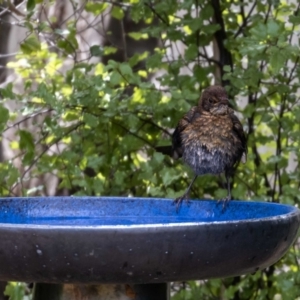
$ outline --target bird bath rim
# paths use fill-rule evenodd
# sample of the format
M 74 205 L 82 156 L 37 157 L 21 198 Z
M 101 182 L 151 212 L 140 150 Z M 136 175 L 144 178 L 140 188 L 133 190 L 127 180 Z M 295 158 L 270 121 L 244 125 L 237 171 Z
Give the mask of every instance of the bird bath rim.
M 101 229 L 125 229 L 160 227 L 186 227 L 201 226 L 209 224 L 210 225 L 235 224 L 237 225 L 245 223 L 254 223 L 258 222 L 282 220 L 288 218 L 298 215 L 300 216 L 300 210 L 296 207 L 291 205 L 278 203 L 260 201 L 242 200 L 231 200 L 225 209 L 221 214 L 226 213 L 226 210 L 230 210 L 231 204 L 236 205 L 262 205 L 278 207 L 287 209 L 284 213 L 271 216 L 239 219 L 234 219 L 210 221 L 198 221 L 176 222 L 170 222 L 166 223 L 162 222 L 157 222 L 142 224 L 129 224 L 99 225 L 91 225 L 87 224 L 83 225 L 75 225 L 41 224 L 33 223 L 35 224 L 1 222 L 3 214 L 1 211 L 1 200 L 17 200 L 24 201 L 28 200 L 53 199 L 58 200 L 58 199 L 70 201 L 75 200 L 96 200 L 123 201 L 137 200 L 150 201 L 163 201 L 173 203 L 173 199 L 165 198 L 139 197 L 123 197 L 101 196 L 100 197 L 94 196 L 91 197 L 87 196 L 51 196 L 49 197 L 4 197 L 0 199 L 0 228 L 37 228 L 44 229 L 48 228 L 55 229 L 66 229 L 70 228 L 75 229 L 83 229 L 85 228 L 98 230 Z M 175 205 L 171 205 L 174 209 L 174 215 L 180 215 L 180 211 L 185 209 L 186 205 L 189 209 L 193 209 L 192 205 L 199 205 L 199 202 L 206 202 L 210 204 L 215 203 L 216 208 L 223 205 L 216 200 L 206 199 L 190 199 L 188 203 L 183 202 L 178 213 L 177 214 Z

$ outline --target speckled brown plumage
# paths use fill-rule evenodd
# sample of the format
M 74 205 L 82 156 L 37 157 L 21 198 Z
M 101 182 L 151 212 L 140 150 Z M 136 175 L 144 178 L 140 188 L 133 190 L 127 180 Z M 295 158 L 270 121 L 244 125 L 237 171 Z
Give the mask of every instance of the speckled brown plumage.
M 175 200 L 178 209 L 183 199 L 187 199 L 188 194 L 191 187 L 198 175 L 209 174 L 219 174 L 224 173 L 227 181 L 228 193 L 227 197 L 222 199 L 224 207 L 231 198 L 229 179 L 235 164 L 239 162 L 243 157 L 246 158 L 247 149 L 246 144 L 246 140 L 242 125 L 229 106 L 227 94 L 224 88 L 220 86 L 212 86 L 204 90 L 197 106 L 192 107 L 179 122 L 172 136 L 173 151 L 173 157 L 177 158 L 182 157 L 185 163 L 193 169 L 195 176 L 185 193 L 180 197 Z

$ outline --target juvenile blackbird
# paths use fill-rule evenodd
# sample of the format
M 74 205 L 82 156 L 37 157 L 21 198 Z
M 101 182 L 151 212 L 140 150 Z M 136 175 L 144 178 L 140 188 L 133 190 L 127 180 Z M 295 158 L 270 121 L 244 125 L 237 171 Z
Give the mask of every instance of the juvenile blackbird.
M 220 86 L 211 86 L 204 90 L 197 106 L 192 107 L 183 117 L 179 122 L 172 136 L 172 156 L 175 158 L 183 158 L 184 162 L 192 168 L 195 174 L 194 178 L 183 195 L 174 200 L 178 210 L 181 203 L 184 199 L 188 200 L 188 195 L 191 188 L 198 175 L 209 174 L 218 174 L 225 173 L 227 185 L 228 193 L 223 200 L 223 209 L 231 199 L 230 178 L 235 165 L 242 159 L 246 161 L 247 148 L 245 135 L 241 123 L 235 115 L 233 109 L 230 108 L 227 94 L 224 88 Z

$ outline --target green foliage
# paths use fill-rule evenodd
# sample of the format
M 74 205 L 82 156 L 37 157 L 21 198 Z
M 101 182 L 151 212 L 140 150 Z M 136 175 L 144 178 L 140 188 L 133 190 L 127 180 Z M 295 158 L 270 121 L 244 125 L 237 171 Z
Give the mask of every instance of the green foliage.
M 0 164 L 0 195 L 14 195 L 20 185 L 22 195 L 45 193 L 43 187 L 26 187 L 24 183 L 28 177 L 37 177 L 45 173 L 56 174 L 61 182 L 59 188 L 66 188 L 74 195 L 122 195 L 164 197 L 174 197 L 181 194 L 191 179 L 190 170 L 181 163 L 154 151 L 156 146 L 170 143 L 170 135 L 177 122 L 188 109 L 198 101 L 200 91 L 214 81 L 228 83 L 227 88 L 232 100 L 244 99 L 231 104 L 241 113 L 244 126 L 248 134 L 248 160 L 246 164 L 238 166 L 233 179 L 233 196 L 237 199 L 262 200 L 299 205 L 300 155 L 299 54 L 298 35 L 300 22 L 299 4 L 282 1 L 222 1 L 220 8 L 215 4 L 219 1 L 195 0 L 180 1 L 174 0 L 158 1 L 132 0 L 113 5 L 109 2 L 87 2 L 82 9 L 96 17 L 108 10 L 115 22 L 123 26 L 128 17 L 134 24 L 128 32 L 122 32 L 119 39 L 141 42 L 156 38 L 159 42 L 159 46 L 124 55 L 122 61 L 118 57 L 121 48 L 116 44 L 90 45 L 85 51 L 91 54 L 84 60 L 77 59 L 81 51 L 75 17 L 67 19 L 63 30 L 45 22 L 38 25 L 29 18 L 25 24 L 30 34 L 21 44 L 20 52 L 8 66 L 14 70 L 24 82 L 24 91 L 16 92 L 11 83 L 1 89 L 2 102 L 0 106 L 0 130 L 4 132 L 15 127 L 15 140 L 10 141 L 10 146 L 17 156 Z M 173 300 L 212 299 L 296 299 L 300 297 L 300 273 L 298 263 L 299 247 L 295 246 L 284 258 L 273 267 L 255 274 L 240 277 L 187 283 L 186 288 L 174 294 Z M 205 194 L 215 198 L 223 197 L 224 190 L 216 178 L 208 175 L 198 179 L 192 190 L 192 198 L 202 198 Z M 22 294 L 22 288 L 17 285 L 9 285 L 6 292 L 14 299 L 21 299 L 11 293 Z M 16 120 L 16 112 L 7 110 L 5 101 L 13 101 L 18 104 L 20 119 Z M 38 1 L 27 0 L 27 11 L 35 11 Z M 14 160 L 20 158 L 25 169 L 20 171 L 15 167 Z M 41 41 L 40 36 L 52 33 L 50 41 Z M 209 48 L 212 44 L 218 51 L 210 56 Z M 61 71 L 66 61 L 70 62 L 65 73 Z M 186 50 L 174 54 L 180 44 Z M 95 58 L 99 58 L 103 61 L 95 62 Z
M 26 284 L 20 283 L 10 282 L 6 287 L 5 292 L 4 290 L 4 295 L 9 297 L 10 300 L 29 300 L 33 298 L 31 296 L 27 296 L 28 291 L 27 290 Z

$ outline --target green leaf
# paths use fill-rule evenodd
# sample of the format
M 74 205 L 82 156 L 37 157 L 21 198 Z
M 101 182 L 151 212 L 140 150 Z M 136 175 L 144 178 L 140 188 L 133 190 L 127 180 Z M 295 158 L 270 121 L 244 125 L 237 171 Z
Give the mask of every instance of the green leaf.
M 24 165 L 30 165 L 32 162 L 34 158 L 34 152 L 32 151 L 27 151 L 23 157 L 22 161 Z
M 267 24 L 267 34 L 268 34 L 272 37 L 278 37 L 281 32 L 283 28 L 278 22 L 274 20 L 270 20 Z
M 139 62 L 146 59 L 148 57 L 149 53 L 150 52 L 145 51 L 147 52 L 145 52 L 141 54 L 136 54 L 138 53 L 134 54 L 131 58 L 130 56 L 129 62 L 129 65 L 132 67 L 136 65 Z
M 24 150 L 26 149 L 32 151 L 35 149 L 34 140 L 32 134 L 30 132 L 23 130 L 19 130 L 20 139 L 19 143 L 20 149 Z
M 27 0 L 27 4 L 26 7 L 28 11 L 32 11 L 35 7 L 36 3 L 35 0 Z
M 9 112 L 7 108 L 5 108 L 1 103 L 0 106 L 0 131 L 1 133 L 6 126 L 7 122 L 9 118 Z
M 231 72 L 232 70 L 231 66 L 227 65 L 226 64 L 223 68 L 224 71 L 227 72 Z
M 203 31 L 207 34 L 211 35 L 213 34 L 221 28 L 219 24 L 208 24 L 210 25 L 205 25 L 205 31 Z
M 294 25 L 299 25 L 300 23 L 300 16 L 290 15 L 289 18 L 289 22 L 290 22 Z
M 284 51 L 283 51 L 279 49 L 274 47 L 275 48 L 271 48 L 269 52 L 271 56 L 270 59 L 270 63 L 274 73 L 277 74 L 284 65 L 286 61 L 285 54 L 284 56 Z
M 175 171 L 177 170 L 167 169 L 162 169 L 160 175 L 161 173 L 163 184 L 166 186 L 170 185 L 170 184 L 176 180 L 181 177 L 181 174 L 177 174 L 179 173 Z
M 4 292 L 4 296 L 5 295 L 10 297 L 10 299 L 17 300 L 23 300 L 25 295 L 26 285 L 22 283 L 17 282 L 9 282 L 6 287 Z
M 103 51 L 100 46 L 96 45 L 94 45 L 90 47 L 90 52 L 92 56 L 99 57 L 103 55 Z
M 123 75 L 132 75 L 132 69 L 128 63 L 124 63 L 120 64 L 119 68 L 120 70 Z
M 124 17 L 124 12 L 121 7 L 115 6 L 114 5 L 111 11 L 111 15 L 115 18 L 119 20 L 123 19 Z
M 98 127 L 99 122 L 99 118 L 98 118 L 95 116 L 91 114 L 84 114 L 84 115 L 83 119 L 86 124 L 92 128 L 96 127 L 97 125 Z
M 108 55 L 116 53 L 118 49 L 116 47 L 106 46 L 105 48 L 104 46 L 103 53 L 104 55 Z
M 62 49 L 66 51 L 66 53 L 70 54 L 74 53 L 75 49 L 76 50 L 69 41 L 65 40 L 60 40 L 57 42 L 57 46 Z
M 9 167 L 8 177 L 6 179 L 7 183 L 9 186 L 13 186 L 18 179 L 20 174 L 18 169 L 15 167 L 11 165 Z
M 12 83 L 8 83 L 5 87 L 6 88 L 0 88 L 0 96 L 4 98 L 10 99 L 14 99 L 15 95 L 13 91 L 13 85 Z
M 120 72 L 114 71 L 110 76 L 110 81 L 109 81 L 113 86 L 118 85 L 122 82 L 122 76 L 118 73 Z
M 185 25 L 187 25 L 192 32 L 194 32 L 201 29 L 202 27 L 203 29 L 203 21 L 201 19 L 195 18 L 191 18 L 185 21 Z
M 190 60 L 194 60 L 198 55 L 198 49 L 197 45 L 193 44 L 192 44 L 190 45 L 189 45 L 187 49 L 185 51 L 185 59 Z
M 214 10 L 210 3 L 207 3 L 202 9 L 201 7 L 200 14 L 200 18 L 203 19 L 207 20 L 213 16 L 214 12 Z
M 265 39 L 267 35 L 267 29 L 266 25 L 260 22 L 255 25 L 255 26 L 250 29 L 251 34 L 257 39 L 259 39 L 257 40 Z
M 41 49 L 41 45 L 39 41 L 35 35 L 31 35 L 22 43 L 21 43 L 20 47 L 22 51 L 26 54 L 31 54 L 32 52 L 39 51 Z
M 156 53 L 152 55 L 147 58 L 146 62 L 146 66 L 148 69 L 151 68 L 156 68 L 160 66 L 162 60 L 162 56 L 163 57 L 161 53 Z
M 46 83 L 42 83 L 38 85 L 38 88 L 36 92 L 36 96 L 42 98 L 47 104 L 51 105 L 55 105 L 55 97 L 51 91 L 50 87 L 45 84 Z
M 97 16 L 101 14 L 108 6 L 108 3 L 91 2 L 87 2 L 86 7 L 85 5 L 85 10 L 88 12 L 90 12 Z
M 139 32 L 132 32 L 128 33 L 128 36 L 135 40 L 147 39 L 148 38 L 148 34 Z

